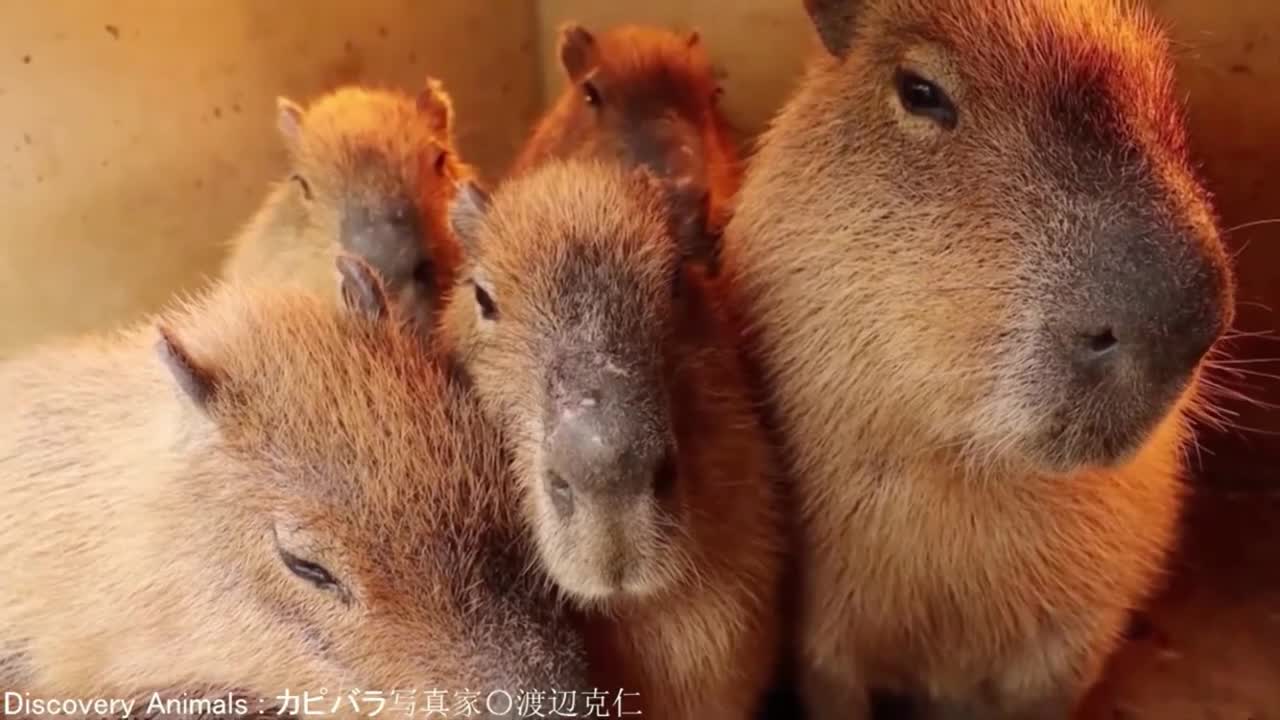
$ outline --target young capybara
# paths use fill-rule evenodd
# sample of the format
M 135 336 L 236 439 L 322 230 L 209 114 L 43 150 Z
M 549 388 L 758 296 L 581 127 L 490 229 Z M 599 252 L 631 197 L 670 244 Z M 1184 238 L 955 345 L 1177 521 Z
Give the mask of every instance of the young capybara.
M 327 690 L 330 700 L 316 712 L 356 715 L 337 693 L 445 690 L 480 693 L 479 708 L 502 716 L 523 691 L 582 688 L 582 645 L 576 629 L 546 596 L 548 581 L 538 576 L 499 435 L 448 368 L 432 359 L 394 311 L 369 265 L 347 255 L 339 258 L 346 312 L 317 297 L 280 289 L 223 287 L 116 341 L 90 341 L 39 350 L 0 368 L 0 553 L 6 578 L 0 585 L 0 637 L 6 686 L 37 698 L 84 697 L 135 698 L 152 691 L 239 692 L 256 702 Z
M 471 183 L 459 190 L 450 218 L 464 255 L 455 296 L 443 314 L 439 334 L 507 434 L 541 559 L 557 585 L 588 617 L 588 655 L 600 685 L 637 692 L 646 716 L 664 718 L 749 718 L 773 672 L 778 640 L 778 582 L 783 553 L 772 458 L 750 401 L 734 340 L 707 275 L 706 191 L 685 186 L 669 188 L 649 173 L 595 160 L 553 161 L 504 183 L 490 196 Z
M 1156 587 L 1177 528 L 1182 463 L 1201 359 L 1233 318 L 1233 281 L 1208 199 L 1191 170 L 1166 42 L 1149 17 L 1127 3 L 1100 0 L 806 0 L 822 49 L 766 135 L 749 171 L 725 240 L 725 272 L 750 329 L 748 349 L 764 380 L 801 507 L 806 578 L 800 665 L 812 717 L 851 717 L 872 687 L 916 695 L 931 717 L 1062 719 L 1094 680 L 1129 614 Z
M 710 222 L 723 223 L 740 182 L 741 168 L 733 133 L 719 105 L 721 89 L 699 32 L 678 33 L 658 27 L 620 26 L 597 36 L 577 23 L 567 23 L 559 30 L 558 57 L 567 85 L 545 117 L 541 120 L 517 157 L 512 174 L 523 173 L 553 158 L 590 157 L 617 160 L 629 166 L 644 166 L 663 179 L 696 183 L 711 192 Z
M 333 259 L 338 252 L 350 252 L 373 265 L 404 316 L 424 329 L 433 325 L 443 294 L 450 288 L 458 254 L 445 220 L 446 208 L 457 183 L 474 175 L 455 150 L 451 101 L 438 81 L 430 78 L 415 99 L 393 91 L 346 86 L 321 97 L 305 109 L 287 98 L 278 99 L 277 123 L 290 159 L 290 177 L 275 186 L 258 212 L 235 239 L 223 273 L 230 281 L 292 286 L 329 293 L 334 289 Z

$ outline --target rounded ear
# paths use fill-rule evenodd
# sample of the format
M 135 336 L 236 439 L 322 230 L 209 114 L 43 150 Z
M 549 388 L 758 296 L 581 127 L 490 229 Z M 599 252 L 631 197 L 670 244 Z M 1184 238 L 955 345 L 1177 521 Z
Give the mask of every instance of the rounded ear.
M 296 154 L 301 142 L 302 126 L 305 111 L 300 105 L 286 97 L 281 96 L 276 98 L 277 112 L 277 128 L 281 135 L 290 154 Z
M 429 178 L 433 177 L 445 180 L 451 179 L 449 156 L 449 150 L 441 144 L 433 141 L 419 153 L 419 178 Z M 421 180 L 424 184 L 430 182 L 429 180 Z
M 340 279 L 340 292 L 345 308 L 349 311 L 371 320 L 382 320 L 390 314 L 388 299 L 383 281 L 377 271 L 365 260 L 353 254 L 340 252 L 335 261 Z
M 197 361 L 184 346 L 171 329 L 162 324 L 157 326 L 158 335 L 157 350 L 161 360 L 183 392 L 200 408 L 205 408 L 216 394 L 219 384 L 219 378 L 214 370 Z
M 459 244 L 468 255 L 474 255 L 479 247 L 479 237 L 485 216 L 489 210 L 490 196 L 476 181 L 468 179 L 462 182 L 449 206 L 448 215 L 450 228 Z
M 560 27 L 558 53 L 563 70 L 571 81 L 578 82 L 599 65 L 599 48 L 593 35 L 578 23 L 568 23 Z
M 701 43 L 701 38 L 700 31 L 696 29 L 692 29 L 686 33 L 685 37 L 686 45 L 691 48 L 695 47 Z
M 846 54 L 852 42 L 856 19 L 862 8 L 864 0 L 804 0 L 804 6 L 826 50 L 833 56 L 840 58 Z
M 416 99 L 417 108 L 434 132 L 444 137 L 448 137 L 452 133 L 454 114 L 451 98 L 444 89 L 443 84 L 437 79 L 433 77 L 427 77 L 424 87 L 419 93 Z

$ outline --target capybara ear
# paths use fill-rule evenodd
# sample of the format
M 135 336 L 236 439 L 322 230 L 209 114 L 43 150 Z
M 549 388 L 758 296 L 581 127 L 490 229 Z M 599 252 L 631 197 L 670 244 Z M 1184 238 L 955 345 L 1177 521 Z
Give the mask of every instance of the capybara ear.
M 302 126 L 305 111 L 299 104 L 286 97 L 281 96 L 276 98 L 277 112 L 277 127 L 291 156 L 296 156 L 301 142 Z
M 488 193 L 473 180 L 466 180 L 460 184 L 458 190 L 450 204 L 448 214 L 449 222 L 452 233 L 466 254 L 474 256 L 479 248 L 479 239 L 485 216 L 488 211 L 490 199 Z
M 340 279 L 340 292 L 345 308 L 349 311 L 371 320 L 382 320 L 390 314 L 389 302 L 383 280 L 375 268 L 362 258 L 350 253 L 339 253 L 335 261 Z
M 417 108 L 434 132 L 443 137 L 448 137 L 452 133 L 454 114 L 451 98 L 444 89 L 443 83 L 430 75 L 426 79 L 424 88 L 420 91 L 416 99 Z
M 691 29 L 685 35 L 686 45 L 691 48 L 698 46 L 701 42 L 701 36 L 700 31 L 696 29 Z
M 856 19 L 864 4 L 864 0 L 804 0 L 804 6 L 826 50 L 835 57 L 843 57 L 851 45 Z
M 185 394 L 198 406 L 202 408 L 206 407 L 215 395 L 219 384 L 219 378 L 214 370 L 196 360 L 171 329 L 162 324 L 157 326 L 158 335 L 157 350 L 163 363 Z
M 568 23 L 560 27 L 559 38 L 559 55 L 563 70 L 571 81 L 578 82 L 599 65 L 599 50 L 594 36 L 582 26 L 576 23 Z

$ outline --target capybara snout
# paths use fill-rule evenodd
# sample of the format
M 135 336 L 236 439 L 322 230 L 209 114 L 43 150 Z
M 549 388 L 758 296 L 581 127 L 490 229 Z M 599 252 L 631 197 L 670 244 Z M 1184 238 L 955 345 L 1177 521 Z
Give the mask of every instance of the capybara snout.
M 1080 465 L 1116 463 L 1135 450 L 1191 385 L 1200 362 L 1233 321 L 1233 304 L 1230 274 L 1216 234 L 1168 228 L 1170 224 L 1120 215 L 1104 219 L 1100 229 L 1081 231 L 1069 254 L 1049 253 L 1044 261 L 1035 311 L 1044 321 L 1039 335 L 1028 339 L 1028 346 L 1038 348 L 1043 397 L 1061 397 L 1064 421 L 1070 418 L 1075 427 L 1051 426 L 1048 431 L 1059 439 L 1044 445 L 1050 463 L 1067 470 Z
M 575 498 L 594 505 L 642 501 L 669 484 L 674 471 L 674 443 L 664 385 L 656 370 L 648 370 L 632 360 L 591 354 L 584 357 L 568 358 L 553 364 L 553 386 L 547 401 L 545 458 L 548 488 L 560 514 L 571 516 Z

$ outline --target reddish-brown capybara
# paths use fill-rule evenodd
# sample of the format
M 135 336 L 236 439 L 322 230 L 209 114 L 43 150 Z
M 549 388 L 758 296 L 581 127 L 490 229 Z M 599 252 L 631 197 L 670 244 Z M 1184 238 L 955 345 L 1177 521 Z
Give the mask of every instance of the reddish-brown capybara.
M 618 161 L 629 167 L 645 167 L 664 180 L 697 184 L 710 192 L 709 230 L 717 231 L 727 217 L 741 178 L 741 165 L 733 132 L 719 104 L 721 89 L 704 42 L 697 31 L 681 33 L 658 27 L 623 25 L 596 35 L 577 23 L 566 23 L 559 29 L 557 54 L 566 86 L 523 147 L 514 164 L 513 174 L 520 174 L 554 158 L 594 158 Z
M 415 99 L 396 91 L 351 86 L 340 88 L 315 100 L 307 109 L 284 97 L 278 100 L 277 124 L 290 158 L 290 176 L 274 187 L 254 217 L 234 240 L 222 274 L 231 281 L 295 286 L 331 294 L 335 288 L 333 259 L 341 251 L 362 257 L 376 269 L 403 315 L 424 330 L 433 325 L 445 292 L 450 288 L 458 256 L 444 213 L 457 183 L 475 174 L 460 158 L 454 142 L 454 116 L 450 98 L 437 80 L 429 78 Z

